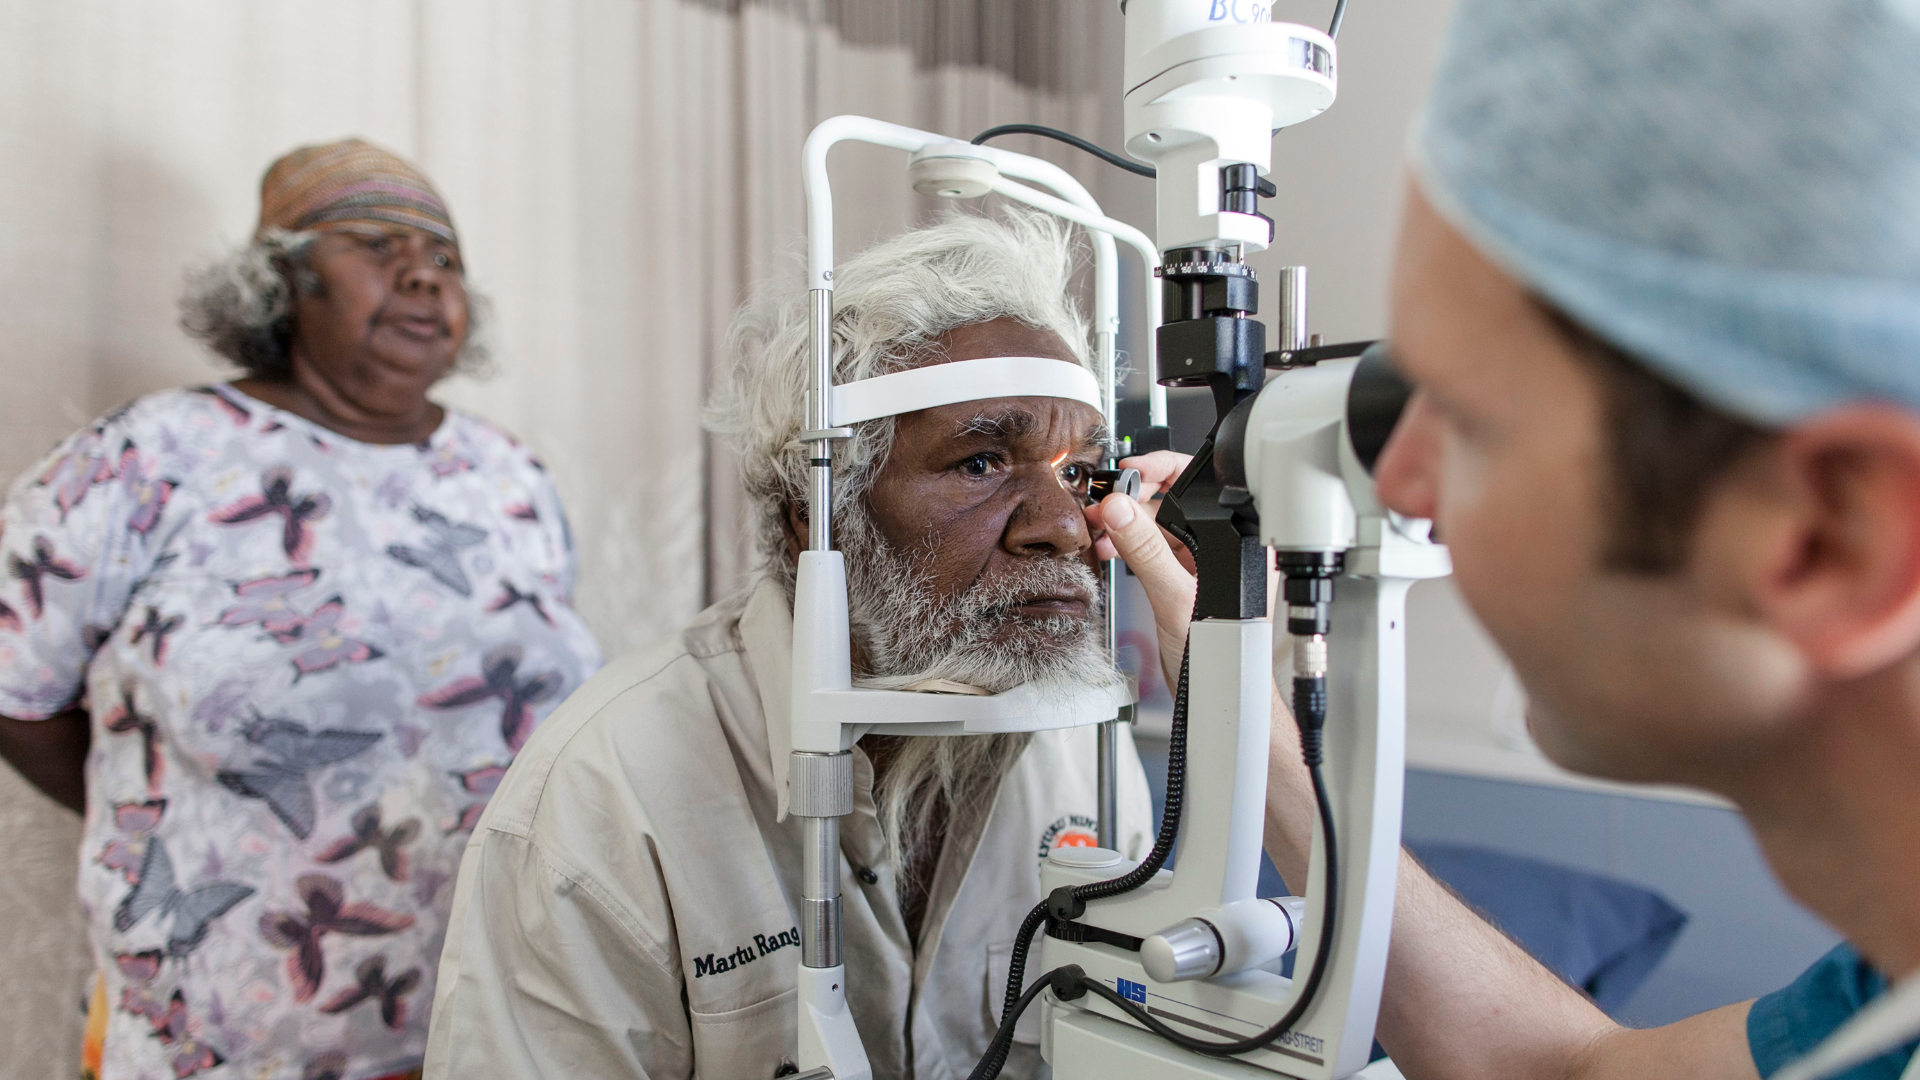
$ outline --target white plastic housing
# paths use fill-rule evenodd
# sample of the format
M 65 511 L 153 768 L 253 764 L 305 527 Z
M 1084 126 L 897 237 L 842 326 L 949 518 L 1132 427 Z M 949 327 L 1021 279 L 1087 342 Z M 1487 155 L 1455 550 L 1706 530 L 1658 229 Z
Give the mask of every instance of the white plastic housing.
M 1275 961 L 1294 948 L 1300 939 L 1306 904 L 1302 897 L 1248 899 L 1199 912 L 1187 921 L 1203 923 L 1219 946 L 1214 967 L 1200 976 L 1228 975 Z M 1176 957 L 1167 940 L 1167 930 L 1143 940 L 1140 951 L 1143 966 L 1149 976 L 1160 983 L 1178 981 L 1175 971 Z
M 798 1058 L 810 1068 L 826 1067 L 831 1069 L 834 1080 L 872 1080 L 871 1067 L 846 1002 L 846 978 L 844 966 L 810 968 L 803 965 L 799 967 L 798 1000 L 802 1021 L 799 1025 Z
M 1246 430 L 1245 457 L 1248 484 L 1260 512 L 1261 542 L 1284 551 L 1344 551 L 1356 545 L 1358 530 L 1353 491 L 1355 477 L 1349 475 L 1345 417 L 1349 388 L 1358 360 L 1340 360 L 1272 374 L 1254 405 Z M 1371 479 L 1354 459 L 1360 485 L 1371 492 Z
M 1220 211 L 1219 171 L 1225 165 L 1251 163 L 1264 176 L 1270 171 L 1272 132 L 1320 114 L 1337 96 L 1336 49 L 1332 39 L 1319 30 L 1296 24 L 1272 22 L 1266 5 L 1245 0 L 1132 0 L 1127 4 L 1124 117 L 1126 150 L 1158 167 L 1156 239 L 1162 251 L 1180 247 L 1240 246 L 1246 252 L 1268 247 L 1268 224 L 1254 215 Z

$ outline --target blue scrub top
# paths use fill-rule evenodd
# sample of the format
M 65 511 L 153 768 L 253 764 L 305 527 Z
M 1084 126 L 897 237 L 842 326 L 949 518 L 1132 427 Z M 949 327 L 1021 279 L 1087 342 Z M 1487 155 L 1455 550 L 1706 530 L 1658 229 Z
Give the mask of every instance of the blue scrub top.
M 1887 989 L 1887 979 L 1868 965 L 1851 946 L 1843 943 L 1820 959 L 1789 986 L 1754 1002 L 1747 1025 L 1751 1054 L 1763 1079 L 1811 1050 Z M 1831 1080 L 1898 1080 L 1920 1044 L 1919 1040 L 1835 1075 Z

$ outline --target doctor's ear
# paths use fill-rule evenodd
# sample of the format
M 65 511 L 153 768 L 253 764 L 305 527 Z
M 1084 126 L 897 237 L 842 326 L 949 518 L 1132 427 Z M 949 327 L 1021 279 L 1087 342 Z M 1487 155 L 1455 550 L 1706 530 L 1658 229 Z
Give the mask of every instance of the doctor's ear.
M 1834 409 L 1789 428 L 1747 468 L 1738 470 L 1721 492 L 1722 513 L 1710 512 L 1703 525 L 1702 546 L 1744 549 L 1748 557 L 1745 571 L 1752 600 L 1773 630 L 1795 644 L 1815 671 L 1832 679 L 1860 678 L 1920 652 L 1920 416 L 1886 404 L 1857 404 Z M 1746 530 L 1745 537 L 1728 534 L 1728 527 Z

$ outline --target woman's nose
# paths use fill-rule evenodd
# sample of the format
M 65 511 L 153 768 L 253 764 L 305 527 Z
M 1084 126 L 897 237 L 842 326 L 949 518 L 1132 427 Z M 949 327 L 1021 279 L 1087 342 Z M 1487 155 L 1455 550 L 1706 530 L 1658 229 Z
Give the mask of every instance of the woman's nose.
M 448 272 L 434 263 L 434 253 L 426 251 L 409 251 L 401 261 L 398 285 L 401 291 L 410 292 L 418 290 L 436 296 L 442 288 L 441 274 Z

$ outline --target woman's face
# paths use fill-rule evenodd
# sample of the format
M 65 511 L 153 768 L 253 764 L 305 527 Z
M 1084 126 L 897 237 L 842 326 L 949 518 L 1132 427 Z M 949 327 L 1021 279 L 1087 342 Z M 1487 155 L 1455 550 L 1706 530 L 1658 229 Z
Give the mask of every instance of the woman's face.
M 467 337 L 469 309 L 458 247 L 423 234 L 399 231 L 377 234 L 334 232 L 319 237 L 308 250 L 308 265 L 318 278 L 318 287 L 300 290 L 295 303 L 295 334 L 290 348 L 297 381 L 316 380 L 364 416 L 399 418 L 415 415 L 425 406 L 427 389 L 450 372 Z

